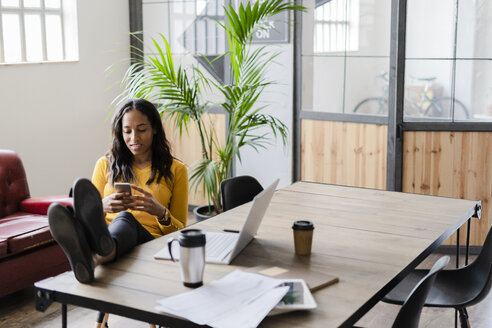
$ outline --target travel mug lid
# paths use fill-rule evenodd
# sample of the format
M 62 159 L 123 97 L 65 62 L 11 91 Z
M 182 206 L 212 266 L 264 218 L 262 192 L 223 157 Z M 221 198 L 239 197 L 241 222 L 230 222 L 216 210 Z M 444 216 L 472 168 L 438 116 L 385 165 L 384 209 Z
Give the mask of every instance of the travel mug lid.
M 188 230 L 184 230 L 180 231 L 180 234 L 178 240 L 181 247 L 200 247 L 205 245 L 206 241 L 205 234 L 202 230 L 196 229 L 186 229 Z
M 299 221 L 295 221 L 292 227 L 295 230 L 313 230 L 314 228 L 314 226 L 312 222 L 311 221 L 301 220 Z

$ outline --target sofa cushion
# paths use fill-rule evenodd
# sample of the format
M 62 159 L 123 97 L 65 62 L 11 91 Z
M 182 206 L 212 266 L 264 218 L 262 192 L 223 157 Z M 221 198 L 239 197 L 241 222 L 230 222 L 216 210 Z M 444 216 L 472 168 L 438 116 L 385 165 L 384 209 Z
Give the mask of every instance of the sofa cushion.
M 0 258 L 13 255 L 24 251 L 53 241 L 52 237 L 49 230 L 48 221 L 46 216 L 32 214 L 20 212 L 4 218 L 0 220 L 0 240 L 6 240 L 6 253 L 4 254 L 0 253 Z
M 49 207 L 51 203 L 56 202 L 61 204 L 61 205 L 73 207 L 73 199 L 67 196 L 43 196 L 45 197 L 28 198 L 24 200 L 20 203 L 20 211 L 36 214 L 46 215 Z

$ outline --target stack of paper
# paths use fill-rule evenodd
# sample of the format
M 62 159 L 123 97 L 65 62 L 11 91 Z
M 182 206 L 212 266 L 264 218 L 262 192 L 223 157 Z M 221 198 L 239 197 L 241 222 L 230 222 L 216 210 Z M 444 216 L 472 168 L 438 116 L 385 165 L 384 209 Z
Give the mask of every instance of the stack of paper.
M 222 278 L 189 292 L 159 300 L 156 309 L 163 312 L 185 318 L 198 324 L 216 327 L 257 327 L 264 318 L 280 301 L 290 288 L 286 286 L 278 287 L 284 281 L 257 274 L 236 270 Z

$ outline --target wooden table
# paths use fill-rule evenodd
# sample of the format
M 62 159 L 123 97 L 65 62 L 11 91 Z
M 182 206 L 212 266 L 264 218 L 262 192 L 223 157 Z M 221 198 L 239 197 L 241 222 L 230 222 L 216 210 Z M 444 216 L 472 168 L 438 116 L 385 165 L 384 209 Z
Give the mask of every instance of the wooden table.
M 266 318 L 260 325 L 266 327 L 347 327 L 353 325 L 408 273 L 472 216 L 479 215 L 480 201 L 465 200 L 313 183 L 300 182 L 276 191 L 256 237 L 250 244 L 229 266 L 209 264 L 205 267 L 204 283 L 217 279 L 237 268 L 245 268 L 276 263 L 286 266 L 323 272 L 339 277 L 339 282 L 314 293 L 319 308 L 308 312 L 293 312 Z M 118 262 L 97 267 L 93 284 L 79 284 L 70 272 L 36 283 L 37 309 L 43 311 L 54 301 L 64 304 L 72 304 L 166 326 L 191 326 L 190 322 L 167 316 L 154 310 L 157 300 L 169 296 L 188 291 L 181 283 L 178 263 L 154 259 L 153 255 L 166 245 L 166 236 L 141 245 Z M 292 221 L 301 219 L 313 221 L 315 226 L 311 257 L 299 257 L 294 254 L 292 230 Z M 246 204 L 193 226 L 209 231 L 219 231 L 224 228 L 240 229 L 250 205 Z

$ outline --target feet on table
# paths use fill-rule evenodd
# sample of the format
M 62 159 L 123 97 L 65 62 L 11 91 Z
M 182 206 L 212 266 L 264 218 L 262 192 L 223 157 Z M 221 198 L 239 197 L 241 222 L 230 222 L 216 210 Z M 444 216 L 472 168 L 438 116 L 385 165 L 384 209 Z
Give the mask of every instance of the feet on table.
M 82 283 L 88 283 L 94 280 L 94 266 L 90 247 L 84 232 L 84 228 L 80 222 L 74 218 L 73 214 L 65 207 L 57 203 L 52 203 L 48 210 L 48 217 L 50 230 L 52 235 L 64 251 L 68 258 L 73 272 L 77 280 Z
M 75 181 L 73 188 L 73 193 L 75 217 L 81 222 L 84 227 L 88 239 L 92 249 L 97 254 L 103 256 L 109 255 L 114 250 L 114 241 L 109 232 L 105 219 L 101 197 L 97 189 L 90 180 L 84 178 L 80 178 Z
M 93 253 L 103 256 L 111 254 L 115 248 L 115 244 L 108 230 L 104 216 L 101 198 L 98 191 L 92 183 L 86 179 L 77 179 L 73 188 L 73 198 L 74 208 L 72 212 L 70 209 L 57 203 L 51 204 L 48 210 L 48 218 L 50 230 L 54 238 L 63 249 L 70 263 L 73 272 L 77 280 L 82 283 L 88 283 L 94 280 L 94 266 Z

